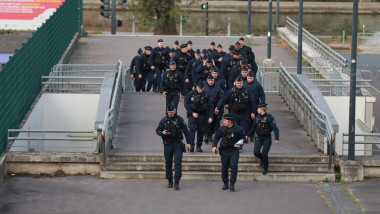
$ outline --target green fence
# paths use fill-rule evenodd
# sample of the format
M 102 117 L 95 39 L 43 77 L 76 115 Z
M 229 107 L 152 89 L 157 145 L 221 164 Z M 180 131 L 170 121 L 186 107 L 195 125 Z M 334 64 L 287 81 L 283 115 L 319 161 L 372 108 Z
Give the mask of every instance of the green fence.
M 21 49 L 15 52 L 13 56 L 2 68 L 0 72 L 0 156 L 4 151 L 7 144 L 7 136 L 8 129 L 18 128 L 41 89 L 41 76 L 48 75 L 52 67 L 58 62 L 61 57 L 76 33 L 80 31 L 80 27 L 82 24 L 82 12 L 83 4 L 82 0 L 66 0 L 60 8 L 28 39 Z

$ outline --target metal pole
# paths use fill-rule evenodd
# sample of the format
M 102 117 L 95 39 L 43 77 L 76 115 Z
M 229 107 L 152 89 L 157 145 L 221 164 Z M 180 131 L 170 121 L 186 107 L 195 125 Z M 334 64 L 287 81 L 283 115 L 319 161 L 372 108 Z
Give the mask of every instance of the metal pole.
M 269 0 L 269 4 L 268 17 L 268 33 L 267 50 L 267 59 L 271 59 L 271 41 L 272 25 L 272 0 Z
M 357 36 L 358 14 L 358 0 L 353 0 L 353 13 L 352 38 L 351 59 L 351 63 L 350 86 L 350 94 L 349 117 L 349 135 L 348 156 L 348 160 L 355 160 L 355 120 L 356 102 L 356 71 L 357 49 Z
M 276 30 L 277 33 L 277 29 L 279 26 L 279 9 L 280 5 L 279 0 L 276 0 L 276 25 L 275 25 L 276 27 L 275 31 Z
M 182 36 L 182 27 L 183 17 L 181 14 L 180 19 L 180 36 Z
M 297 74 L 302 74 L 302 40 L 303 22 L 303 0 L 299 0 L 299 10 L 298 31 L 298 51 L 297 68 Z
M 248 27 L 247 34 L 250 35 L 251 33 L 251 0 L 249 0 L 248 3 Z
M 132 23 L 133 21 L 132 26 L 132 33 L 135 34 L 135 17 L 133 14 Z
M 345 31 L 343 31 L 343 36 L 342 40 L 343 38 L 342 43 L 344 46 L 345 42 Z
M 231 35 L 230 32 L 231 20 L 229 16 L 228 20 L 228 24 L 227 31 L 228 29 L 227 36 L 229 36 Z
M 112 21 L 111 26 L 111 34 L 116 34 L 116 0 L 112 0 L 112 18 L 111 23 Z
M 206 36 L 208 36 L 208 2 L 206 2 Z

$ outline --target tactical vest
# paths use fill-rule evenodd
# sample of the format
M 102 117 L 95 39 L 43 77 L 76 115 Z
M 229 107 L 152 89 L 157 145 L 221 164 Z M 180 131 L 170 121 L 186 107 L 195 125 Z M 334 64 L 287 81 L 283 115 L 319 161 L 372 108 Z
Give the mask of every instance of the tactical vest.
M 142 68 L 141 68 L 144 73 L 149 72 L 150 69 L 148 63 L 149 55 L 144 54 L 144 58 L 142 64 Z
M 181 139 L 182 141 L 183 137 L 183 134 L 180 122 L 179 123 L 179 119 L 176 115 L 175 117 L 171 119 L 167 116 L 166 115 L 166 120 L 164 123 L 164 130 L 171 133 L 169 134 L 171 135 L 167 135 L 173 138 Z
M 238 62 L 240 61 L 236 59 L 231 56 L 230 58 L 230 62 L 228 68 L 231 68 L 231 70 L 234 68 L 232 67 L 236 67 L 234 66 L 241 64 Z M 227 76 L 230 76 L 231 72 L 231 71 L 228 71 Z
M 177 66 L 177 70 L 182 71 L 180 72 L 184 72 L 186 68 L 188 62 L 187 59 L 187 55 L 182 53 L 179 53 L 178 55 Z
M 178 76 L 178 72 L 168 71 L 166 76 L 164 80 L 164 84 L 166 88 L 171 89 L 175 89 L 179 90 L 180 88 L 180 82 Z
M 264 116 L 258 115 L 256 121 L 256 126 L 255 131 L 258 136 L 267 136 L 271 135 L 272 130 L 270 124 L 269 119 L 268 121 L 269 114 L 267 114 Z
M 234 145 L 240 140 L 236 134 L 236 126 L 234 126 L 231 128 L 229 128 L 225 126 L 222 132 L 222 138 L 220 146 L 220 150 L 232 150 L 234 149 Z
M 163 49 L 156 47 L 155 51 L 154 62 L 155 65 L 162 64 L 166 63 L 165 62 L 165 50 L 166 49 L 162 48 Z
M 209 75 L 211 72 L 211 68 L 209 68 L 206 66 L 204 66 L 204 70 L 202 72 L 201 78 L 202 80 L 206 80 Z
M 239 93 L 238 89 L 235 87 L 234 87 L 230 90 L 232 90 L 232 94 L 230 98 L 229 105 L 229 107 L 232 112 L 236 112 L 238 113 L 243 112 L 248 110 L 249 98 L 249 94 L 247 89 L 245 88 L 243 88 L 243 92 L 241 93 Z
M 191 96 L 190 101 L 190 107 L 194 112 L 199 113 L 203 113 L 208 110 L 208 101 L 205 93 L 199 94 L 195 94 L 195 93 Z
M 213 52 L 211 49 L 207 49 L 207 55 L 210 56 L 211 56 L 212 53 L 216 51 L 216 50 L 215 48 Z

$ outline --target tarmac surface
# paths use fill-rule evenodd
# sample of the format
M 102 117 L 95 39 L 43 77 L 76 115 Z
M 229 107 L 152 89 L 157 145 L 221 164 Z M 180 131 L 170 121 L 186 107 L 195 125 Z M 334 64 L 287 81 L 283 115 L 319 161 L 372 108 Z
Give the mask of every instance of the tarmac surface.
M 188 181 L 180 182 L 180 190 L 168 189 L 166 181 L 141 181 L 119 180 L 104 180 L 98 179 L 94 176 L 73 176 L 58 178 L 38 178 L 12 177 L 0 188 L 0 213 L 4 214 L 33 213 L 43 214 L 60 213 L 121 213 L 136 214 L 159 213 L 181 213 L 185 214 L 204 213 L 211 214 L 234 213 L 263 213 L 268 214 L 272 213 L 291 214 L 297 213 L 318 214 L 327 214 L 332 213 L 319 191 L 316 183 L 275 183 L 253 182 L 237 182 L 235 192 L 221 190 L 222 182 L 196 182 Z

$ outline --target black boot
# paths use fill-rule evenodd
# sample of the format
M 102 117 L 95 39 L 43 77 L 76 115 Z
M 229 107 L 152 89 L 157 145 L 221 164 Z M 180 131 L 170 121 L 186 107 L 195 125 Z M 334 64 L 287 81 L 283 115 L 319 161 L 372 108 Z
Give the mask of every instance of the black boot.
M 263 175 L 267 175 L 268 173 L 268 169 L 264 169 L 262 173 Z
M 234 192 L 235 190 L 234 184 L 231 183 L 229 188 L 231 192 Z
M 175 190 L 179 190 L 179 180 L 175 180 L 174 186 Z
M 228 188 L 228 183 L 224 183 L 223 188 L 222 186 L 222 190 L 227 190 Z
M 190 152 L 194 152 L 194 147 L 195 146 L 191 145 Z
M 200 147 L 202 146 L 197 146 L 197 152 L 203 152 L 202 148 Z
M 208 137 L 208 141 L 210 142 L 214 141 L 212 139 L 212 134 L 209 134 Z
M 167 187 L 170 188 L 174 187 L 173 186 L 173 182 L 172 179 L 168 179 L 168 183 Z

